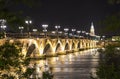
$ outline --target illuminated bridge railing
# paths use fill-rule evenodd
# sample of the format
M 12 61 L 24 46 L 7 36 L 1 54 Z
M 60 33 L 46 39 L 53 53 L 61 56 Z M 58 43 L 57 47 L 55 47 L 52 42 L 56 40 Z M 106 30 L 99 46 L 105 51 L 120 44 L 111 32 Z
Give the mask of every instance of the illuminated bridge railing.
M 29 33 L 31 34 L 25 33 L 6 33 L 6 37 L 10 38 L 8 37 L 13 38 L 29 38 L 27 37 L 34 38 L 44 38 L 45 36 L 45 34 L 43 33 Z M 57 35 L 55 34 L 49 33 L 48 32 L 47 37 L 56 38 L 57 38 Z M 67 36 L 63 34 L 59 34 L 60 39 L 61 38 L 65 38 Z
M 26 33 L 6 33 L 6 37 L 9 38 L 45 38 L 45 33 L 28 33 L 30 34 Z M 54 38 L 68 38 L 66 37 L 71 38 L 79 38 L 81 37 L 70 36 L 68 36 L 64 34 L 59 34 L 47 33 L 47 37 Z M 81 39 L 82 39 L 83 38 L 81 38 Z

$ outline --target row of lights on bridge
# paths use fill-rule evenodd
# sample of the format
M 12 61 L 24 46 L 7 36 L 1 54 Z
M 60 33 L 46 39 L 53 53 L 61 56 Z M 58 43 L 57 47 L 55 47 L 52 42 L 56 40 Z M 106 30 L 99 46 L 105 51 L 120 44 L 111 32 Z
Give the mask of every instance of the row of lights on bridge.
M 89 35 L 91 34 L 85 31 L 78 31 L 80 30 L 76 31 L 76 29 L 71 29 L 72 33 L 69 33 L 70 37 L 71 36 L 77 36 L 77 35 L 75 35 L 75 31 L 78 35 L 79 36 L 81 37 L 83 36 L 80 36 L 80 33 L 87 35 Z M 8 27 L 4 24 L 6 24 L 6 20 L 4 19 L 0 19 L 1 26 L 0 27 L 0 28 L 4 30 L 5 33 L 5 29 Z M 54 34 L 56 33 L 58 36 L 59 32 L 61 35 L 62 33 L 63 32 L 58 30 L 62 27 L 60 26 L 55 26 L 56 31 L 52 31 L 53 35 Z M 29 30 L 29 25 L 32 24 L 32 20 L 25 20 L 26 25 L 27 23 L 27 27 L 28 35 L 29 35 L 30 31 L 29 33 L 30 28 Z M 43 32 L 45 33 L 45 37 L 46 36 L 48 25 L 49 24 L 43 24 L 42 26 L 43 28 Z M 69 28 L 64 28 L 64 33 L 67 37 L 69 29 Z M 18 28 L 21 32 L 22 33 L 23 33 L 24 27 L 23 26 L 19 26 Z M 37 32 L 39 30 L 36 29 L 32 29 L 33 32 Z

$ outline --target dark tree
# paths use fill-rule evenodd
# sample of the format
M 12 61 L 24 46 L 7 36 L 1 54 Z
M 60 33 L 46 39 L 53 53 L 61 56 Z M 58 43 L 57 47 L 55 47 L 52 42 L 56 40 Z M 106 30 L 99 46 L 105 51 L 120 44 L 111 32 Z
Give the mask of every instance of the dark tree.
M 11 0 L 13 1 L 9 0 L 0 0 L 0 19 L 5 19 L 7 21 L 7 25 L 9 25 L 9 27 L 14 28 L 18 28 L 18 25 L 21 26 L 19 25 L 24 25 L 24 23 L 25 25 L 24 20 L 26 18 L 21 15 L 25 12 L 22 10 L 13 10 L 14 7 L 22 6 L 31 7 L 31 8 L 37 5 L 39 4 L 37 4 L 39 0 Z M 17 27 L 15 27 L 16 25 Z
M 23 57 L 21 53 L 21 50 L 17 45 L 8 43 L 7 41 L 4 45 L 0 46 L 0 78 L 3 79 L 10 79 L 8 78 L 13 79 L 18 76 L 18 73 L 19 75 L 22 69 L 22 65 L 23 61 L 22 59 Z

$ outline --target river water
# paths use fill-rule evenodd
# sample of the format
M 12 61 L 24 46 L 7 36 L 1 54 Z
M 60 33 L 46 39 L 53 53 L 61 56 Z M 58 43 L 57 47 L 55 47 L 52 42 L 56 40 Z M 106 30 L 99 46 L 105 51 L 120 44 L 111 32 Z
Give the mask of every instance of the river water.
M 99 52 L 98 54 L 97 49 L 88 49 L 90 50 L 86 50 L 78 52 L 71 53 L 64 55 L 60 55 L 57 57 L 50 57 L 45 60 L 42 60 L 32 61 L 32 63 L 37 63 L 36 69 L 37 69 L 38 76 L 42 76 L 40 74 L 44 71 L 48 70 L 54 75 L 54 79 L 90 79 L 90 75 L 92 74 L 93 76 L 97 76 L 95 75 L 96 69 L 97 65 L 98 67 L 99 56 Z M 44 65 L 48 65 L 47 66 L 45 69 Z

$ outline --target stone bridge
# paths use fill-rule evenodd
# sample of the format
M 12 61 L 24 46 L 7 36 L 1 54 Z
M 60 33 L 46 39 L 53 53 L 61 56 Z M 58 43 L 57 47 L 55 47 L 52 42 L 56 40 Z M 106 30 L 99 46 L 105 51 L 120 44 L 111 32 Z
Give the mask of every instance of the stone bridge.
M 72 39 L 68 38 L 67 39 L 63 38 L 65 39 L 59 38 L 59 39 L 43 38 L 31 38 L 17 39 L 13 38 L 15 39 L 11 38 L 13 39 L 0 39 L 0 45 L 4 44 L 6 42 L 4 41 L 9 41 L 11 43 L 17 43 L 22 49 L 21 53 L 26 57 L 38 57 L 46 55 L 51 56 L 55 56 L 59 54 L 65 54 L 70 52 L 79 51 L 83 49 L 95 48 L 96 46 L 97 41 L 96 40 L 84 39 L 75 39 L 77 38 Z

